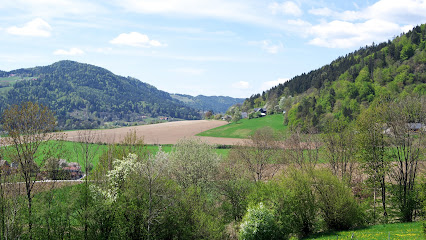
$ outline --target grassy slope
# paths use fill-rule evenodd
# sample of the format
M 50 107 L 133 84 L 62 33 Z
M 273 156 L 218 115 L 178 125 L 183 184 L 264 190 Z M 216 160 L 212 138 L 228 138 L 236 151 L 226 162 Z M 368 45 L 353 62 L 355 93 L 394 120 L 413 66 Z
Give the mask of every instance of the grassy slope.
M 268 126 L 275 130 L 285 132 L 288 127 L 283 125 L 283 115 L 279 114 L 275 115 L 269 115 L 261 118 L 249 119 L 242 119 L 237 123 L 233 123 L 219 127 L 197 134 L 197 136 L 219 137 L 230 138 L 246 138 L 253 134 L 257 129 Z
M 333 232 L 324 234 L 317 234 L 305 239 L 316 239 L 320 240 L 333 239 L 342 239 L 369 239 L 376 240 L 389 239 L 407 239 L 414 240 L 421 239 L 425 239 L 426 237 L 422 231 L 422 222 L 414 222 L 412 223 L 400 223 L 381 225 L 377 225 L 362 229 L 358 230 L 348 231 Z M 354 238 L 351 238 L 353 234 Z

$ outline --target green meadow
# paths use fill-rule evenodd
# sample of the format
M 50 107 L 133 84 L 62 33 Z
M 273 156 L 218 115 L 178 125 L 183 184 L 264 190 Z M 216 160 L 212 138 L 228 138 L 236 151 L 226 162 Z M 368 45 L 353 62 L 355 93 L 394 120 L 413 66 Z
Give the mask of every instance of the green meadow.
M 346 231 L 332 232 L 320 234 L 316 234 L 305 239 L 329 240 L 340 239 L 367 239 L 372 240 L 395 239 L 420 240 L 426 239 L 426 235 L 422 231 L 423 227 L 421 222 L 414 222 L 410 223 L 399 223 L 380 225 L 376 225 L 358 230 Z
M 57 142 L 52 142 L 48 144 L 43 145 L 38 156 L 35 160 L 39 165 L 46 155 L 52 156 L 47 152 L 50 150 L 56 152 L 53 156 L 58 158 L 65 159 L 69 162 L 81 162 L 81 158 L 80 160 L 77 159 L 76 150 L 76 143 L 69 141 L 59 141 Z M 98 165 L 99 159 L 102 153 L 108 149 L 108 145 L 104 144 L 90 144 L 90 151 L 95 152 L 92 163 L 94 168 Z M 168 144 L 164 145 L 145 145 L 146 150 L 148 153 L 155 154 L 159 151 L 160 146 L 163 152 L 170 153 L 172 150 L 174 145 Z M 215 152 L 221 156 L 226 157 L 231 149 L 227 148 L 216 148 Z M 10 159 L 4 158 L 10 162 Z
M 287 126 L 284 126 L 283 123 L 284 119 L 282 114 L 277 114 L 273 115 L 269 115 L 261 118 L 247 119 L 243 119 L 236 123 L 232 123 L 219 127 L 197 134 L 197 136 L 219 137 L 230 138 L 247 138 L 251 135 L 258 129 L 265 127 L 270 127 L 275 130 L 279 132 L 285 133 L 287 130 Z

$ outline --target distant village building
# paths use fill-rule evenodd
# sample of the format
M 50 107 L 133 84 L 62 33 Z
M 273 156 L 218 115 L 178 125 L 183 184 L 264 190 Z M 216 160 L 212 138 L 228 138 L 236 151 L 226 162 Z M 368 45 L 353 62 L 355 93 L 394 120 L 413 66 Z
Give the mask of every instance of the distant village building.
M 408 123 L 408 126 L 410 130 L 416 132 L 421 131 L 423 131 L 421 130 L 426 131 L 426 125 L 421 123 Z
M 241 112 L 241 117 L 242 119 L 247 118 L 248 118 L 248 113 L 246 112 Z
M 230 115 L 226 115 L 222 117 L 222 120 L 226 121 L 230 122 L 228 121 L 231 121 L 232 117 Z
M 260 113 L 260 115 L 258 116 L 262 117 L 267 115 L 266 112 L 267 112 L 266 109 L 262 108 L 254 108 L 254 112 L 256 113 Z

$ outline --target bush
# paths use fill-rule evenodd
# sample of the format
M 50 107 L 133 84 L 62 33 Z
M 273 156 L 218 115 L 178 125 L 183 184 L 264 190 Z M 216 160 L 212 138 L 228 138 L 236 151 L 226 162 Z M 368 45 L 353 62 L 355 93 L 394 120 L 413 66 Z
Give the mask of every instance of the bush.
M 328 230 L 347 230 L 364 224 L 364 211 L 356 201 L 349 187 L 345 183 L 341 181 L 329 171 L 323 170 L 319 171 L 314 171 L 312 175 L 313 181 L 313 186 L 318 206 L 321 215 Z
M 244 240 L 263 240 L 281 239 L 278 226 L 273 211 L 265 207 L 263 203 L 259 203 L 258 205 L 253 207 L 249 207 L 246 214 L 243 218 L 243 220 L 240 226 L 239 239 Z
M 287 177 L 281 179 L 281 185 L 283 189 L 288 189 L 287 201 L 290 206 L 290 210 L 292 218 L 291 223 L 292 232 L 301 237 L 303 237 L 315 232 L 318 227 L 318 220 L 317 216 L 318 210 L 314 193 L 312 190 L 312 181 L 311 177 L 307 174 L 302 172 L 301 170 L 291 169 L 287 175 Z

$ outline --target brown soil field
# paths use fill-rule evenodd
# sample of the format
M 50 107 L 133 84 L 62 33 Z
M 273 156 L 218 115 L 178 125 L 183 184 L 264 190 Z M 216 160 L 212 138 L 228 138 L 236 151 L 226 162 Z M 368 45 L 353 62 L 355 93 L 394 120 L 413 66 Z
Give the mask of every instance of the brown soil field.
M 234 145 L 237 144 L 242 143 L 242 139 L 205 137 L 197 137 L 195 135 L 204 131 L 227 124 L 225 121 L 209 120 L 195 120 L 191 121 L 185 121 L 171 122 L 148 125 L 101 130 L 89 130 L 96 134 L 97 139 L 94 142 L 110 143 L 121 143 L 128 132 L 136 131 L 137 137 L 143 137 L 145 144 L 176 144 L 180 139 L 196 137 L 206 142 L 212 144 Z M 72 141 L 78 141 L 79 137 L 78 138 L 79 131 L 65 132 L 65 140 Z

